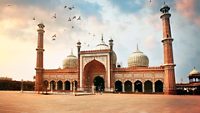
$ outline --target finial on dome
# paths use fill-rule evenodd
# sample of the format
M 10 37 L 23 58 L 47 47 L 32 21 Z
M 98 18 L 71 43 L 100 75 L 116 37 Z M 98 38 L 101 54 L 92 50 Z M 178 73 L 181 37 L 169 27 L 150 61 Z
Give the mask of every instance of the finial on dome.
M 103 34 L 100 35 L 102 35 L 101 38 L 101 44 L 105 44 L 103 37 Z
M 71 55 L 73 55 L 73 49 L 71 49 Z
M 139 47 L 137 42 L 137 47 L 136 48 L 137 50 L 135 51 L 140 52 Z
M 101 41 L 103 42 L 103 35 L 102 33 Z

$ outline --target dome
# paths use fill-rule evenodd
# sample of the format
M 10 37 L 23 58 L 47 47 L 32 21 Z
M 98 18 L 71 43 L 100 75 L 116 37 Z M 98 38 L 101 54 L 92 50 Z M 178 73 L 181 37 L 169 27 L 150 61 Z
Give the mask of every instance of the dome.
M 195 66 L 193 69 L 189 74 L 189 76 L 196 75 L 200 75 L 200 72 L 199 71 L 195 69 Z
M 144 54 L 142 53 L 144 52 L 139 51 L 138 47 L 137 46 L 137 51 L 134 52 L 129 56 L 128 61 L 128 67 L 136 66 L 141 67 L 148 67 L 149 63 L 149 61 L 148 57 Z
M 101 40 L 100 44 L 97 45 L 95 49 L 96 50 L 100 50 L 109 49 L 109 46 L 106 44 L 105 43 L 103 39 L 103 34 Z
M 103 34 L 101 40 L 101 41 L 96 47 L 94 50 L 101 50 L 110 49 L 110 47 L 105 43 L 103 39 Z M 112 57 L 112 61 L 115 66 L 117 61 L 117 56 L 115 52 L 113 51 Z
M 77 57 L 73 55 L 73 52 L 71 52 L 71 55 L 67 56 L 67 57 L 63 62 L 63 68 L 74 68 L 78 66 L 78 61 Z

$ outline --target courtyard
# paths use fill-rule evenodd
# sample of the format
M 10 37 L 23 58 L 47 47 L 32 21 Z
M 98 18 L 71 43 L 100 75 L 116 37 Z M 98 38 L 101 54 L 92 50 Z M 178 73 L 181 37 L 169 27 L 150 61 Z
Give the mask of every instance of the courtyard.
M 22 93 L 18 91 L 0 91 L 0 113 L 200 113 L 200 96 L 183 95 L 185 96 L 176 95 L 142 94 L 116 94 L 106 93 L 93 95 L 75 96 L 72 94 L 65 94 L 47 95 L 35 94 L 32 92 L 26 92 Z

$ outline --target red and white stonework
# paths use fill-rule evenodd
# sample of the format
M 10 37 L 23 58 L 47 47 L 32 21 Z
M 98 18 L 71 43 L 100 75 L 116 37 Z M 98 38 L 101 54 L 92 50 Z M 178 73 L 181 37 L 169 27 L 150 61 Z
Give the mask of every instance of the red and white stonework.
M 43 64 L 43 42 L 44 28 L 45 26 L 41 23 L 39 24 L 38 35 L 37 59 L 36 70 L 36 75 L 35 90 L 39 92 L 45 89 L 49 90 L 64 91 L 71 91 L 75 90 L 80 91 L 91 91 L 93 87 L 95 90 L 99 90 L 107 92 L 128 92 L 139 93 L 137 92 L 146 93 L 156 93 L 175 94 L 175 76 L 174 69 L 175 65 L 173 59 L 172 39 L 171 35 L 170 24 L 170 17 L 171 15 L 168 11 L 171 9 L 165 4 L 160 10 L 162 13 L 161 17 L 163 25 L 163 40 L 162 38 L 164 57 L 164 63 L 162 66 L 154 67 L 149 67 L 149 58 L 138 49 L 128 58 L 128 67 L 124 67 L 116 66 L 117 56 L 113 49 L 113 41 L 111 38 L 108 45 L 105 43 L 102 36 L 101 42 L 97 45 L 95 49 L 91 50 L 81 50 L 81 42 L 77 42 L 77 47 L 78 53 L 77 57 L 72 53 L 65 59 L 63 64 L 63 68 L 55 69 L 44 69 Z

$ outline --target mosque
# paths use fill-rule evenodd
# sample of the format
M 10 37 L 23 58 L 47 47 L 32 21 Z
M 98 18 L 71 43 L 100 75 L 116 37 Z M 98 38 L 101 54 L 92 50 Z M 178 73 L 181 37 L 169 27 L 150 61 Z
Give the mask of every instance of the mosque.
M 36 51 L 37 51 L 36 71 L 35 80 L 35 90 L 39 92 L 45 89 L 49 90 L 62 91 L 90 91 L 93 89 L 98 91 L 99 90 L 106 92 L 116 92 L 139 93 L 157 93 L 172 94 L 176 94 L 175 75 L 174 68 L 175 66 L 173 58 L 173 39 L 171 36 L 170 22 L 170 18 L 171 14 L 169 12 L 170 8 L 168 5 L 164 4 L 160 10 L 163 29 L 163 37 L 161 41 L 163 45 L 164 62 L 161 66 L 153 67 L 149 67 L 149 60 L 147 56 L 141 51 L 137 48 L 128 58 L 128 67 L 121 67 L 116 65 L 117 60 L 117 56 L 114 51 L 113 48 L 114 43 L 112 39 L 108 40 L 108 44 L 104 41 L 102 36 L 100 43 L 96 45 L 96 48 L 91 50 L 81 50 L 81 42 L 77 41 L 77 57 L 72 53 L 65 59 L 63 63 L 63 67 L 58 69 L 44 69 L 43 64 L 43 54 L 44 50 L 43 45 L 44 27 L 45 27 L 43 23 L 38 24 L 38 43 Z

